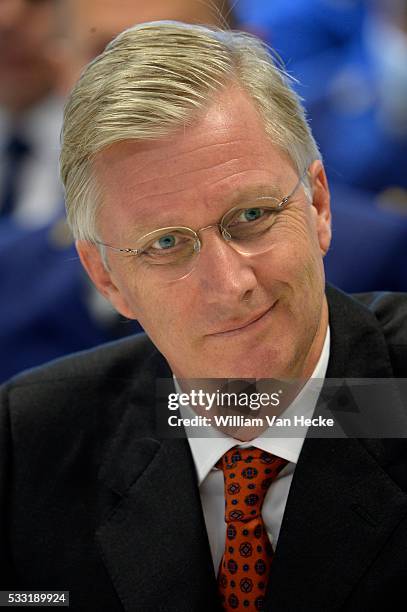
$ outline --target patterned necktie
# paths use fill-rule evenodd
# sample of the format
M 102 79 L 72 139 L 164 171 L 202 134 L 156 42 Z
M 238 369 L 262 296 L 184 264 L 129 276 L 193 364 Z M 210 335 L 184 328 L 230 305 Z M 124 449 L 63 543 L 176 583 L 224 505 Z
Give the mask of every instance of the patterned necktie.
M 225 520 L 227 525 L 225 551 L 221 561 L 218 577 L 218 587 L 224 611 L 263 610 L 265 592 L 273 555 L 273 551 L 261 515 L 262 504 L 269 487 L 280 471 L 287 465 L 288 461 L 256 448 L 241 448 L 235 447 L 221 457 L 216 466 L 224 473 L 225 497 Z

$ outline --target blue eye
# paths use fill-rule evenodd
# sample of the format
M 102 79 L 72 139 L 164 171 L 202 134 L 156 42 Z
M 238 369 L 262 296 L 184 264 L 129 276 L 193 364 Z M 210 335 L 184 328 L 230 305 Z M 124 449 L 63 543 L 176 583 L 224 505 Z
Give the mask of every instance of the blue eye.
M 176 237 L 173 235 L 170 234 L 160 237 L 153 246 L 158 245 L 158 248 L 163 249 L 168 249 L 174 247 L 176 244 Z
M 259 208 L 249 208 L 251 209 L 247 209 L 242 213 L 243 217 L 242 221 L 243 220 L 248 222 L 257 220 L 258 219 L 263 215 L 263 209 Z

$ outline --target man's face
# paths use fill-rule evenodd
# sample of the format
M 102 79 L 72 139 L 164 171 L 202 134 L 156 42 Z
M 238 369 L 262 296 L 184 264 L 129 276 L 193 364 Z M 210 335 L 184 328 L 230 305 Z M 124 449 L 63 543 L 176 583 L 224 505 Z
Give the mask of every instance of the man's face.
M 52 58 L 51 48 L 55 43 L 56 27 L 55 0 L 1 0 L 0 5 L 0 103 L 12 112 L 18 113 L 23 111 L 46 95 L 56 84 L 57 68 Z
M 322 256 L 329 246 L 330 234 L 329 198 L 321 162 L 313 162 L 311 172 L 314 189 L 314 205 L 310 204 L 301 185 L 284 211 L 279 213 L 270 232 L 270 249 L 263 254 L 250 257 L 237 252 L 223 240 L 215 228 L 202 232 L 202 249 L 194 271 L 182 280 L 163 282 L 154 272 L 141 274 L 138 260 L 108 250 L 109 273 L 104 269 L 97 248 L 85 242 L 77 243 L 82 261 L 99 288 L 126 317 L 137 318 L 179 378 L 287 378 L 311 375 L 322 348 L 327 322 Z M 237 87 L 224 91 L 195 126 L 164 140 L 137 143 L 127 142 L 116 145 L 101 153 L 95 163 L 95 176 L 102 190 L 102 205 L 99 218 L 99 232 L 102 242 L 121 247 L 131 247 L 142 234 L 162 227 L 183 226 L 198 229 L 215 223 L 247 193 L 256 191 L 260 194 L 276 188 L 283 197 L 291 192 L 299 177 L 287 156 L 271 144 L 251 100 Z

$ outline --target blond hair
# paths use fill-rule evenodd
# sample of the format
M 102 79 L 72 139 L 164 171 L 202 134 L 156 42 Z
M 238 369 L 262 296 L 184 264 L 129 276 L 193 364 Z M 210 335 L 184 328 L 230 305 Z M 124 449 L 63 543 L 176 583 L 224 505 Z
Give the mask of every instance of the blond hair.
M 191 125 L 200 110 L 207 108 L 217 93 L 231 83 L 236 82 L 250 94 L 264 122 L 265 130 L 274 144 L 288 154 L 299 174 L 315 159 L 321 157 L 308 125 L 300 99 L 289 85 L 289 78 L 259 39 L 246 33 L 173 22 L 152 22 L 137 25 L 123 32 L 110 43 L 102 54 L 87 66 L 66 104 L 62 134 L 61 175 L 65 188 L 68 221 L 76 239 L 98 241 L 96 217 L 100 199 L 92 174 L 92 161 L 96 154 L 115 143 L 126 140 L 142 141 L 164 137 L 182 126 Z

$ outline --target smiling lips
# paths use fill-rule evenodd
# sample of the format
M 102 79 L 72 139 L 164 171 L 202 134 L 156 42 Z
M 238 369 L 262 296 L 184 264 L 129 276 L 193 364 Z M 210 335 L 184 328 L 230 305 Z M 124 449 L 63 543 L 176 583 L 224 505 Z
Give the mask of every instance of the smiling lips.
M 231 335 L 240 332 L 252 326 L 257 322 L 264 318 L 273 308 L 275 304 L 265 310 L 246 321 L 227 329 L 215 333 L 210 335 L 217 336 Z

